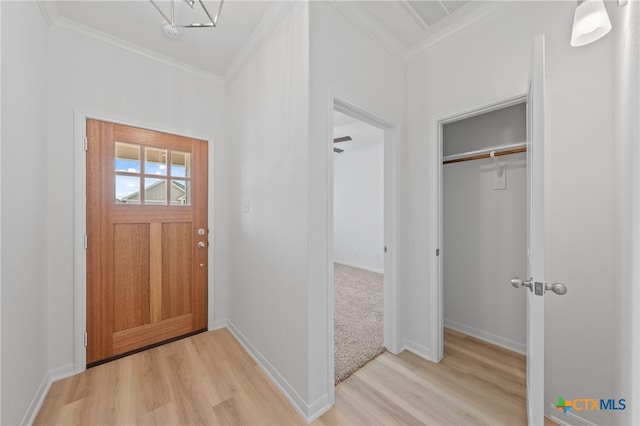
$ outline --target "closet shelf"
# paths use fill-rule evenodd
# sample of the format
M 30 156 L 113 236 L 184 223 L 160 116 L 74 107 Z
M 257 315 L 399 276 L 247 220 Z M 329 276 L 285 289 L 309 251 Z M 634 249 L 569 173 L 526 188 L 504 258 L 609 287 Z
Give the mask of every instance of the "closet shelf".
M 492 147 L 474 151 L 451 155 L 443 157 L 443 164 L 447 164 L 468 161 L 487 158 L 491 158 L 491 154 L 493 151 L 495 156 L 501 156 L 518 153 L 526 152 L 527 150 L 525 142 L 521 143 Z

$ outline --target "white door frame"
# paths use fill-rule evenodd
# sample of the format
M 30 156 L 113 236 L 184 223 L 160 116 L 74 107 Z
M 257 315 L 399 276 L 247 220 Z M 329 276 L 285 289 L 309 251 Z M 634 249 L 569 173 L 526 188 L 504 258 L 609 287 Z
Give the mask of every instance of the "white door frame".
M 428 288 L 429 300 L 428 304 L 429 314 L 429 347 L 428 360 L 439 362 L 444 356 L 444 345 L 443 330 L 444 326 L 443 311 L 443 256 L 439 254 L 443 244 L 443 126 L 446 124 L 504 108 L 527 101 L 527 93 L 521 93 L 513 96 L 495 100 L 481 105 L 459 108 L 451 112 L 433 116 L 430 120 L 431 140 L 436 142 L 429 145 L 429 203 L 430 207 L 429 220 L 429 275 Z
M 348 101 L 343 97 L 329 91 L 326 114 L 327 118 L 326 147 L 328 155 L 327 168 L 327 202 L 328 232 L 327 238 L 328 280 L 327 284 L 328 296 L 327 334 L 328 338 L 327 346 L 328 372 L 327 379 L 330 405 L 335 401 L 334 366 L 334 274 L 333 265 L 334 255 L 334 197 L 333 120 L 334 111 L 338 111 L 383 130 L 384 134 L 384 243 L 387 250 L 384 256 L 383 303 L 383 326 L 384 346 L 389 352 L 398 353 L 397 284 L 397 199 L 397 134 L 396 125 L 390 120 Z
M 208 164 L 210 171 L 208 185 L 208 225 L 211 230 L 214 223 L 214 206 L 212 194 L 213 188 L 214 145 L 212 137 L 205 137 L 191 134 L 183 129 L 167 128 L 159 125 L 132 121 L 109 114 L 89 113 L 75 108 L 74 115 L 74 150 L 75 154 L 74 163 L 74 329 L 73 334 L 74 344 L 74 375 L 86 370 L 86 350 L 84 344 L 84 337 L 86 330 L 86 251 L 85 246 L 86 224 L 86 153 L 85 149 L 86 129 L 86 119 L 94 119 L 128 126 L 136 127 L 203 140 L 209 143 Z M 208 278 L 208 329 L 212 331 L 214 320 L 213 310 L 214 302 L 214 245 L 212 241 L 215 237 L 215 233 L 210 231 L 210 240 Z

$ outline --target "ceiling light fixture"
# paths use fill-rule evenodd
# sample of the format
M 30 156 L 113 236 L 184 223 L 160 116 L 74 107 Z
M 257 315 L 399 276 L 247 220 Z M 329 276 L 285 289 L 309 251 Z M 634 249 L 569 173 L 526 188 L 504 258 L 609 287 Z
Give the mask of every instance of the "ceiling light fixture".
M 162 28 L 168 38 L 175 39 L 179 38 L 182 32 L 180 27 L 173 26 L 168 22 L 161 22 Z
M 574 20 L 571 38 L 571 46 L 578 47 L 594 42 L 606 35 L 612 28 L 611 23 L 604 4 L 604 0 L 579 0 L 575 11 Z
M 220 0 L 220 2 L 216 13 L 213 18 L 202 0 L 169 0 L 170 6 L 169 16 L 162 10 L 154 0 L 149 0 L 151 3 L 160 14 L 164 20 L 162 24 L 164 32 L 171 38 L 175 38 L 179 37 L 181 33 L 180 28 L 207 28 L 216 27 L 224 1 L 225 0 Z M 203 22 L 183 23 L 177 23 L 176 18 L 175 5 L 176 1 L 178 1 L 181 5 L 183 2 L 193 11 L 196 4 L 199 4 L 202 11 L 208 20 Z

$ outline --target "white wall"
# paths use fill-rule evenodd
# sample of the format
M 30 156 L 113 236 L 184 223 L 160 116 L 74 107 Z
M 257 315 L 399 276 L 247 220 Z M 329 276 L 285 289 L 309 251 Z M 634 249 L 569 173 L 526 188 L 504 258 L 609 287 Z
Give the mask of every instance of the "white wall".
M 508 284 L 510 279 L 515 276 L 526 277 L 526 164 L 525 153 L 498 157 L 506 166 L 506 190 L 494 190 L 495 169 L 491 160 L 487 159 L 448 164 L 443 167 L 443 268 L 443 313 L 446 326 L 525 354 L 526 344 L 526 293 L 511 288 Z
M 308 5 L 296 2 L 288 11 L 281 21 L 229 87 L 230 135 L 231 146 L 228 214 L 230 219 L 229 321 L 232 330 L 276 380 L 303 415 L 307 415 L 308 394 L 307 273 L 307 190 L 308 92 Z M 242 201 L 248 203 L 248 211 L 242 212 Z
M 404 66 L 358 30 L 330 4 L 314 3 L 296 3 L 229 87 L 230 131 L 232 146 L 230 169 L 230 260 L 229 317 L 231 329 L 267 370 L 306 419 L 311 421 L 331 406 L 334 383 L 329 372 L 333 365 L 329 336 L 328 297 L 329 242 L 327 225 L 332 206 L 329 202 L 329 185 L 333 176 L 328 174 L 329 142 L 333 129 L 328 127 L 330 111 L 327 95 L 330 88 L 358 105 L 401 123 L 404 109 Z
M 309 373 L 309 399 L 317 408 L 316 415 L 333 403 L 333 351 L 327 351 L 331 347 L 333 321 L 329 309 L 329 273 L 330 231 L 329 226 L 333 209 L 331 195 L 333 174 L 329 167 L 329 156 L 333 155 L 328 145 L 332 137 L 333 128 L 328 126 L 333 112 L 329 98 L 330 94 L 395 124 L 385 157 L 394 165 L 400 142 L 403 138 L 405 105 L 405 66 L 368 36 L 356 28 L 350 20 L 337 9 L 340 2 L 336 5 L 323 2 L 311 2 L 310 61 L 310 97 L 309 146 L 308 161 L 306 165 L 309 195 L 308 204 L 308 279 L 309 291 L 307 312 L 309 316 L 308 333 Z M 396 189 L 385 193 L 391 205 L 395 205 Z M 396 242 L 386 240 L 390 251 L 387 258 L 397 249 Z M 385 277 L 395 281 L 389 270 L 385 266 Z M 385 216 L 393 217 L 392 211 L 387 210 Z M 389 235 L 390 229 L 385 229 L 385 240 Z M 384 330 L 394 335 L 397 330 Z M 385 295 L 389 303 L 395 303 Z
M 2 414 L 0 424 L 18 424 L 28 421 L 26 414 L 34 409 L 32 404 L 38 392 L 42 392 L 48 369 L 47 350 L 47 283 L 46 182 L 49 178 L 46 153 L 47 125 L 46 95 L 47 91 L 47 28 L 36 2 L 2 2 L 2 160 L 2 208 L 1 212 L 2 230 L 1 248 L 2 280 L 1 300 L 2 306 Z
M 79 35 L 68 35 L 62 31 L 50 30 L 49 35 L 49 67 L 48 116 L 50 124 L 46 150 L 48 209 L 45 235 L 48 258 L 46 275 L 48 280 L 48 313 L 49 369 L 68 370 L 74 361 L 73 333 L 74 317 L 74 243 L 74 222 L 83 218 L 74 218 L 74 198 L 82 195 L 74 193 L 74 109 L 115 120 L 121 120 L 213 140 L 215 145 L 210 148 L 210 217 L 215 213 L 214 223 L 210 222 L 215 258 L 210 260 L 210 277 L 216 284 L 215 294 L 211 294 L 209 307 L 210 323 L 221 318 L 226 318 L 224 294 L 227 270 L 226 243 L 226 193 L 227 179 L 226 152 L 228 143 L 225 139 L 224 128 L 226 118 L 224 86 L 218 80 L 205 78 L 176 69 Z
M 2 256 L 1 243 L 0 244 L 0 422 L 2 418 L 2 394 L 1 390 L 2 388 L 1 384 L 2 370 L 2 314 L 1 304 L 2 274 Z M 2 181 L 1 177 L 2 163 L 2 148 L 1 150 L 2 142 L 2 103 L 0 100 L 0 210 L 1 212 L 2 200 L 2 195 L 1 185 Z M 0 53 L 0 99 L 2 99 L 2 56 Z M 0 50 L 2 43 L 2 7 L 0 4 Z M 0 241 L 1 241 L 2 235 L 1 229 L 2 227 L 2 221 L 0 218 Z
M 513 2 L 483 21 L 431 48 L 409 65 L 408 140 L 403 159 L 404 183 L 408 190 L 402 204 L 401 233 L 408 244 L 399 269 L 402 273 L 401 281 L 405 283 L 404 308 L 407 313 L 406 332 L 409 338 L 428 345 L 429 314 L 424 308 L 428 301 L 429 263 L 435 263 L 428 238 L 411 240 L 412 235 L 428 235 L 430 209 L 426 187 L 432 176 L 427 165 L 435 150 L 435 140 L 430 140 L 433 117 L 464 110 L 526 92 L 532 39 L 542 33 L 546 34 L 549 107 L 549 206 L 548 229 L 550 233 L 549 277 L 552 282 L 564 282 L 570 290 L 565 297 L 548 296 L 547 350 L 550 355 L 547 365 L 546 401 L 550 404 L 560 395 L 566 398 L 577 398 L 581 395 L 610 395 L 613 391 L 613 343 L 612 332 L 615 328 L 612 282 L 613 277 L 612 240 L 613 231 L 612 190 L 612 37 L 607 37 L 591 45 L 573 49 L 568 45 L 575 2 Z M 583 418 L 599 424 L 613 423 L 613 412 L 580 412 Z M 614 7 L 609 13 L 619 13 Z
M 379 130 L 379 142 L 351 152 L 347 150 L 339 154 L 334 154 L 334 258 L 337 262 L 381 273 L 384 271 L 384 154 L 383 131 Z
M 640 295 L 640 276 L 638 259 L 640 255 L 640 210 L 639 206 L 640 190 L 640 78 L 640 47 L 638 37 L 640 30 L 640 3 L 633 1 L 611 17 L 614 28 L 614 80 L 615 100 L 613 112 L 614 118 L 614 179 L 615 238 L 614 253 L 615 265 L 614 288 L 617 319 L 619 326 L 615 330 L 616 397 L 635 402 L 640 400 Z M 616 424 L 640 424 L 640 407 L 637 403 L 631 402 L 616 420 Z

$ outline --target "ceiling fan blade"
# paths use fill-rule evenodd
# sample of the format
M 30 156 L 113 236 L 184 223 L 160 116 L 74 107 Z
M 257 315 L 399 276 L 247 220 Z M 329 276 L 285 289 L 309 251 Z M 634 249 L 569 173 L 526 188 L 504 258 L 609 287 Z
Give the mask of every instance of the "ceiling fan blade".
M 341 153 L 345 150 L 337 148 L 333 148 L 333 151 L 336 153 Z
M 333 143 L 338 143 L 343 142 L 350 141 L 353 139 L 349 136 L 343 136 L 345 137 L 334 138 Z

